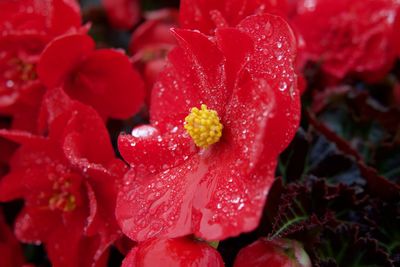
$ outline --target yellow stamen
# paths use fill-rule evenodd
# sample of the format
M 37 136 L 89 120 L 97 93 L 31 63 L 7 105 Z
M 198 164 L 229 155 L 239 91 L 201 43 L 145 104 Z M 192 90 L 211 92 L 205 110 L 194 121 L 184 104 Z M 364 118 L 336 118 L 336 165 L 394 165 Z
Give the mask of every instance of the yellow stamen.
M 49 208 L 52 210 L 58 210 L 66 212 L 70 212 L 76 209 L 76 205 L 77 207 L 76 198 L 68 189 L 71 185 L 72 184 L 68 181 L 64 181 L 63 183 L 55 182 L 53 185 L 53 190 L 55 191 L 53 195 L 49 200 Z
M 223 126 L 220 122 L 217 112 L 214 110 L 208 109 L 206 105 L 202 103 L 200 111 L 197 107 L 192 108 L 190 114 L 185 118 L 185 122 L 184 127 L 195 143 L 198 147 L 205 148 L 219 141 L 222 135 Z

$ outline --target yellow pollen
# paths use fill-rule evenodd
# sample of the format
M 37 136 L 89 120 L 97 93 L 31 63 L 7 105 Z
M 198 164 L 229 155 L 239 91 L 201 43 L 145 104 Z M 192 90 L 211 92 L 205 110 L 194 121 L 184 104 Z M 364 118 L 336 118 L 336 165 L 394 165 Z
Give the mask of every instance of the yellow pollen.
M 53 190 L 55 191 L 51 198 L 49 200 L 49 208 L 52 210 L 59 210 L 65 212 L 69 212 L 74 211 L 77 205 L 76 201 L 76 197 L 68 190 L 72 184 L 68 181 L 64 181 L 63 183 L 55 182 L 53 185 Z
M 184 127 L 195 143 L 198 147 L 205 148 L 219 141 L 222 135 L 223 126 L 220 122 L 220 120 L 216 111 L 211 109 L 208 109 L 206 105 L 202 103 L 200 111 L 197 107 L 192 108 L 190 114 L 185 118 L 185 122 Z

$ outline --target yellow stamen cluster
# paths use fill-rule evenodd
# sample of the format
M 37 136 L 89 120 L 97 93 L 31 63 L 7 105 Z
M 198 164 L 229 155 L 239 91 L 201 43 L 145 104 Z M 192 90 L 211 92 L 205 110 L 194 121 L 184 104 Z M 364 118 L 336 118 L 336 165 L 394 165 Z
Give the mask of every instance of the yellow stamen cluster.
M 49 208 L 52 210 L 58 210 L 66 212 L 69 212 L 74 211 L 77 205 L 76 198 L 70 191 L 71 183 L 68 181 L 64 181 L 60 182 L 58 181 L 53 184 L 54 195 L 49 199 Z
M 49 206 L 51 210 L 55 210 L 57 209 L 61 211 L 68 212 L 75 210 L 76 206 L 76 199 L 74 195 L 68 194 L 64 194 L 60 193 L 62 194 L 57 194 L 53 196 L 53 197 L 49 199 Z
M 202 104 L 200 111 L 197 107 L 192 108 L 190 114 L 185 118 L 185 122 L 184 127 L 195 143 L 198 147 L 205 148 L 219 141 L 222 135 L 223 126 L 220 122 L 217 112 L 214 110 L 209 110 L 205 104 Z

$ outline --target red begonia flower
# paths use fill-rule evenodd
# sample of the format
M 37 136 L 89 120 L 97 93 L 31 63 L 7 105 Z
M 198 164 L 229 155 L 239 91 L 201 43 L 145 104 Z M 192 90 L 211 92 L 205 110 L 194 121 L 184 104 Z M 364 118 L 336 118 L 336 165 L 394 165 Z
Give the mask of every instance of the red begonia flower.
M 217 26 L 218 27 L 235 26 L 246 17 L 250 15 L 260 14 L 266 11 L 269 13 L 280 14 L 286 13 L 288 8 L 288 4 L 286 1 L 266 0 L 245 0 L 247 1 L 239 0 L 224 1 L 206 0 L 182 0 L 180 6 L 180 24 L 182 28 L 195 29 L 207 34 L 213 34 Z
M 163 9 L 144 14 L 147 21 L 139 26 L 132 36 L 129 49 L 133 55 L 132 60 L 136 67 L 140 70 L 146 86 L 146 102 L 150 102 L 151 90 L 159 74 L 165 66 L 167 53 L 176 45 L 175 39 L 170 29 L 178 26 L 178 11 L 174 9 Z
M 8 201 L 22 197 L 25 201 L 25 205 L 18 217 L 15 226 L 15 232 L 19 240 L 30 243 L 44 242 L 44 243 L 53 266 L 100 266 L 106 259 L 106 249 L 120 235 L 114 214 L 117 188 L 125 171 L 125 165 L 115 158 L 108 134 L 102 120 L 94 110 L 78 102 L 70 100 L 61 89 L 47 92 L 43 101 L 42 118 L 46 118 L 45 129 L 49 137 L 39 137 L 25 132 L 1 130 L 1 135 L 21 144 L 10 161 L 11 168 L 10 172 L 0 180 L 0 201 Z M 84 248 L 85 254 L 81 253 Z
M 311 262 L 309 257 L 303 248 L 301 244 L 293 240 L 277 239 L 270 241 L 265 238 L 263 238 L 240 250 L 235 260 L 234 267 L 248 267 L 246 266 L 259 267 L 271 266 L 282 267 L 311 267 Z
M 110 22 L 114 27 L 122 29 L 129 29 L 133 27 L 138 21 L 139 23 L 141 13 L 140 2 L 139 0 L 102 0 L 102 3 L 105 9 L 108 18 Z
M 0 1 L 0 49 L 2 52 L 0 54 L 0 114 L 12 116 L 13 120 L 13 128 L 33 131 L 36 124 L 38 109 L 40 102 L 45 90 L 41 83 L 37 80 L 36 65 L 40 54 L 48 42 L 57 36 L 66 32 L 80 27 L 81 21 L 79 7 L 74 0 L 51 0 L 47 1 L 37 0 L 11 0 L 11 1 Z
M 298 4 L 297 14 L 291 19 L 291 23 L 299 33 L 305 44 L 304 48 L 300 51 L 305 59 L 320 63 L 324 72 L 339 80 L 348 75 L 356 74 L 368 81 L 376 81 L 386 74 L 392 66 L 396 56 L 396 50 L 399 43 L 398 33 L 400 29 L 395 19 L 399 3 L 392 0 L 368 0 L 364 1 L 342 0 L 322 0 L 312 1 L 300 0 Z
M 37 70 L 40 80 L 51 90 L 57 87 L 62 86 L 65 91 L 69 96 L 93 107 L 104 117 L 122 118 L 123 119 L 130 117 L 139 110 L 143 102 L 144 96 L 144 87 L 139 75 L 133 68 L 128 57 L 122 51 L 111 49 L 103 49 L 95 50 L 95 43 L 88 35 L 78 34 L 72 34 L 57 38 L 51 42 L 45 49 L 38 62 Z
M 7 224 L 3 216 L 2 210 L 0 208 L 0 262 L 2 267 L 19 267 L 23 265 L 24 259 L 21 247 L 18 241 Z
M 118 197 L 116 214 L 123 232 L 133 239 L 141 241 L 154 237 L 172 238 L 192 233 L 206 240 L 218 240 L 252 230 L 257 226 L 268 191 L 273 180 L 277 156 L 289 143 L 298 127 L 300 112 L 299 95 L 296 85 L 296 76 L 294 71 L 295 43 L 294 36 L 287 23 L 277 16 L 265 15 L 247 17 L 235 28 L 219 28 L 214 38 L 189 30 L 174 30 L 179 46 L 169 54 L 169 62 L 153 89 L 152 100 L 150 108 L 151 125 L 139 127 L 133 130 L 131 135 L 120 135 L 119 148 L 122 155 L 130 164 L 132 169 L 125 177 L 126 181 Z M 199 149 L 185 132 L 183 121 L 193 107 L 199 108 L 202 103 L 216 111 L 223 126 L 221 140 L 205 149 Z M 209 110 L 210 117 L 216 114 Z
M 212 267 L 223 267 L 224 265 L 222 258 L 216 250 L 204 242 L 194 240 L 184 237 L 180 238 L 172 239 L 154 239 L 141 243 L 132 250 L 123 261 L 122 267 L 148 267 L 159 266 L 194 267 L 201 267 L 205 266 Z

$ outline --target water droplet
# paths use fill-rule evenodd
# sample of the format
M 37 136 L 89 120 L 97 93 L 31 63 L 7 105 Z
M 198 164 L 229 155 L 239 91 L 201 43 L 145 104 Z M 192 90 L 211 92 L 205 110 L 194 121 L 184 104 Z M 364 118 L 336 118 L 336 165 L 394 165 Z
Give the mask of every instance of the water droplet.
M 288 88 L 286 87 L 288 87 L 286 82 L 282 81 L 283 82 L 280 82 L 279 86 L 279 90 L 283 92 L 284 91 Z
M 9 88 L 13 88 L 14 86 L 14 82 L 11 80 L 7 80 L 6 83 L 6 87 Z
M 141 137 L 148 137 L 152 135 L 157 132 L 157 129 L 151 126 L 146 125 L 144 126 L 140 126 L 132 130 L 131 135 L 138 138 Z

